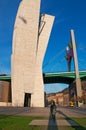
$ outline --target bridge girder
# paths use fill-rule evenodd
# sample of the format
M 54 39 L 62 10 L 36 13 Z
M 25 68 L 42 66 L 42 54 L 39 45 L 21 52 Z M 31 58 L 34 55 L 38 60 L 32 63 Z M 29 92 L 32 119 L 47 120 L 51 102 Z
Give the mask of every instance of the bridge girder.
M 60 73 L 47 73 L 43 74 L 44 85 L 45 84 L 57 83 L 61 83 L 70 84 L 75 80 L 75 72 L 64 72 Z M 3 75 L 5 76 L 0 75 L 0 81 L 7 81 L 11 82 L 11 76 Z M 86 80 L 86 71 L 81 71 L 79 72 L 81 80 Z

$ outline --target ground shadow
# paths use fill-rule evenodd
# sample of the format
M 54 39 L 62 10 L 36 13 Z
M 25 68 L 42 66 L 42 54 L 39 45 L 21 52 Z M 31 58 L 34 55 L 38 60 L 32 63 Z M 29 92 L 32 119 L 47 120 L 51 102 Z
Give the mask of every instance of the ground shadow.
M 61 111 L 59 109 L 57 112 L 62 115 L 63 115 L 65 119 L 71 126 L 72 127 L 76 130 L 86 130 L 86 128 L 77 123 L 76 121 L 69 117 Z M 73 126 L 73 123 L 77 124 L 77 126 Z
M 25 113 L 31 110 L 32 108 L 27 109 L 29 108 L 27 107 L 2 107 L 2 111 L 1 109 L 0 114 L 1 112 L 0 116 L 0 120 L 4 118 L 6 118 L 16 115 L 22 115 L 22 113 Z
M 56 119 L 56 115 L 55 113 L 55 118 L 52 118 L 51 114 L 50 112 L 49 119 L 47 130 L 58 130 L 58 127 Z

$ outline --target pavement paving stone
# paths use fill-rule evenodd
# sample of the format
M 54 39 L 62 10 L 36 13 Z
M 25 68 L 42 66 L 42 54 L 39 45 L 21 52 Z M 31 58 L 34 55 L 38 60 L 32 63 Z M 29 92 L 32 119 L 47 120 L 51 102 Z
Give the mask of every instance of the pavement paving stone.
M 33 120 L 28 124 L 31 125 L 40 126 L 40 125 L 53 126 L 78 126 L 78 124 L 71 120 Z

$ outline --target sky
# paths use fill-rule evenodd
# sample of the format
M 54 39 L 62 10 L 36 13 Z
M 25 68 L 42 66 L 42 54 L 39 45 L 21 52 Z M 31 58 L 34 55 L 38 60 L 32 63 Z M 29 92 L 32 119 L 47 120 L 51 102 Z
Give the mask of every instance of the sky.
M 64 72 L 68 71 L 67 66 L 67 62 L 65 58 L 66 53 L 65 49 L 68 45 L 69 44 L 71 39 L 70 36 L 70 30 L 73 29 L 74 31 L 75 36 L 75 40 L 77 44 L 77 50 L 78 62 L 79 70 L 86 70 L 86 61 L 85 63 L 86 55 L 86 0 L 41 0 L 41 4 L 40 11 L 41 15 L 43 13 L 55 16 L 55 18 L 52 30 L 48 44 L 45 55 L 43 63 L 43 71 L 44 73 L 49 72 Z M 16 16 L 19 4 L 21 0 L 0 0 L 0 73 L 10 74 L 11 74 L 11 62 L 12 46 L 13 30 Z M 59 91 L 66 87 L 68 85 L 58 84 L 49 85 L 45 85 L 45 91 L 47 91 L 47 93 L 52 92 Z M 74 71 L 74 64 L 72 59 L 71 67 L 71 71 Z

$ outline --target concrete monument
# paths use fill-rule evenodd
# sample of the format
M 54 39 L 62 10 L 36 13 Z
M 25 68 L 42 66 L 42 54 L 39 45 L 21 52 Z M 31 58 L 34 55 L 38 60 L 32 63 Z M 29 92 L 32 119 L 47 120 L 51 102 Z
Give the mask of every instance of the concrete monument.
M 44 55 L 47 45 L 51 30 L 53 24 L 54 18 L 53 16 L 46 15 L 42 15 L 41 20 L 42 21 L 39 21 L 40 7 L 40 0 L 22 0 L 20 4 L 16 18 L 14 29 L 13 40 L 13 44 L 11 62 L 11 66 L 12 74 L 11 72 L 12 82 L 12 106 L 23 106 L 44 107 L 44 90 L 42 74 L 42 64 Z

